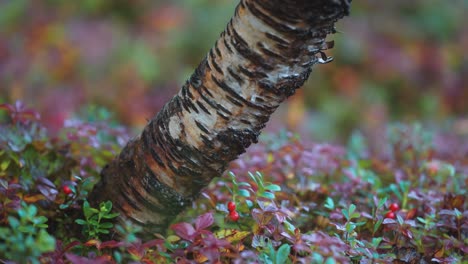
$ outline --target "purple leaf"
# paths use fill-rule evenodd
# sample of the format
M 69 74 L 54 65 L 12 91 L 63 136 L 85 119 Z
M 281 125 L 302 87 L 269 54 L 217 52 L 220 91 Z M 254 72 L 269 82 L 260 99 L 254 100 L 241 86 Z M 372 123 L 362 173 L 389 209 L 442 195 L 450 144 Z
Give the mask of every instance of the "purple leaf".
M 78 256 L 74 254 L 68 253 L 65 254 L 65 255 L 68 260 L 73 264 L 102 264 L 109 263 L 109 260 L 104 256 L 100 256 L 96 258 L 89 258 Z
M 195 226 L 196 230 L 201 230 L 205 229 L 213 224 L 214 222 L 213 214 L 210 212 L 198 216 L 195 222 Z
M 385 218 L 382 223 L 383 224 L 396 224 L 397 222 L 393 219 L 389 218 Z
M 184 222 L 180 223 L 178 223 L 171 226 L 171 229 L 175 231 L 176 235 L 177 235 L 183 239 L 193 242 L 193 241 L 195 234 L 195 230 L 191 224 Z
M 154 247 L 155 246 L 164 244 L 164 240 L 160 239 L 153 239 L 148 241 L 143 244 L 143 247 L 148 248 Z

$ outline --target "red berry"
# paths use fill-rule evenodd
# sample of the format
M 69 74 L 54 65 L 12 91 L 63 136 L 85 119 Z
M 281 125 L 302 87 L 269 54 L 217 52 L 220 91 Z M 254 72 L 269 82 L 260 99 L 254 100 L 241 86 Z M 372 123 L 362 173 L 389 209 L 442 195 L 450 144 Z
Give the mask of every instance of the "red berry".
M 393 212 L 395 212 L 399 210 L 400 209 L 398 203 L 392 203 L 391 205 L 390 203 L 389 209 Z
M 391 211 L 390 211 L 385 214 L 385 218 L 395 219 L 396 217 L 395 213 Z
M 235 222 L 238 221 L 239 217 L 239 215 L 237 211 L 231 211 L 229 214 L 229 218 L 233 221 Z
M 63 185 L 63 192 L 67 195 L 71 194 L 73 192 L 71 188 L 69 186 L 65 185 L 64 187 Z
M 230 212 L 235 211 L 236 207 L 236 205 L 233 201 L 229 201 L 231 202 L 228 202 L 227 207 L 229 211 Z

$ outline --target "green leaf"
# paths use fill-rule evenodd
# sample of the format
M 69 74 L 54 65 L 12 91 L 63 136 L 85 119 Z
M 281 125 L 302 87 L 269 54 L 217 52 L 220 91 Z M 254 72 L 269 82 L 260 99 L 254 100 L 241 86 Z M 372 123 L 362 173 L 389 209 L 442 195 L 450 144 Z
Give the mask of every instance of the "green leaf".
M 278 250 L 276 254 L 276 264 L 285 264 L 288 259 L 290 252 L 291 247 L 290 246 L 289 244 L 283 244 Z
M 419 217 L 417 217 L 417 220 L 421 222 L 422 223 L 426 224 L 427 222 L 427 220 L 423 218 Z
M 84 211 L 85 218 L 89 219 L 94 213 L 93 212 L 91 209 L 90 205 L 88 201 L 84 201 L 83 206 L 83 213 Z
M 248 175 L 258 186 L 259 184 L 256 177 L 250 172 L 248 172 Z
M 276 192 L 281 191 L 281 187 L 279 185 L 273 184 L 269 184 L 265 186 L 265 189 L 270 191 L 272 192 Z
M 383 221 L 383 219 L 379 219 L 374 225 L 373 229 L 373 233 L 377 232 L 377 231 L 381 225 Z
M 20 232 L 27 233 L 33 233 L 35 230 L 35 228 L 31 226 L 20 226 L 16 229 L 19 230 Z
M 251 187 L 251 185 L 249 183 L 245 182 L 241 182 L 237 184 L 238 186 Z
M 291 233 L 292 234 L 294 234 L 294 232 L 296 228 L 294 225 L 289 222 L 290 221 L 285 220 L 283 223 L 287 231 Z
M 333 199 L 331 197 L 327 197 L 325 202 L 324 207 L 330 210 L 332 210 L 336 207 L 335 206 Z
M 104 234 L 108 234 L 111 232 L 109 230 L 105 229 L 98 229 L 97 232 L 100 233 Z
M 324 260 L 323 261 L 323 256 L 316 252 L 314 252 L 312 253 L 313 263 L 316 264 L 322 264 Z
M 403 200 L 402 194 L 401 193 L 397 186 L 395 184 L 391 184 L 389 187 L 392 192 L 397 196 L 400 201 Z
M 350 218 L 350 219 L 354 218 L 352 217 L 355 211 L 356 207 L 354 204 L 351 204 L 348 209 L 348 215 Z
M 275 195 L 273 193 L 269 192 L 262 192 L 258 194 L 261 198 L 262 197 L 269 199 L 275 199 Z
M 411 182 L 409 181 L 401 181 L 399 184 L 400 189 L 404 192 L 402 193 L 408 193 L 409 191 L 410 185 L 411 187 Z
M 109 213 L 111 214 L 106 214 L 102 216 L 102 218 L 109 219 L 115 218 L 115 217 L 119 216 L 119 213 Z
M 250 197 L 250 195 L 249 191 L 248 191 L 244 189 L 240 189 L 239 191 L 238 189 L 237 195 L 241 196 L 242 197 Z
M 345 228 L 347 232 L 348 233 L 352 233 L 352 232 L 356 227 L 356 225 L 352 222 L 347 222 L 345 226 Z
M 356 212 L 355 212 L 351 215 L 350 216 L 351 219 L 359 218 L 360 217 L 360 213 Z
M 8 219 L 9 225 L 13 228 L 11 229 L 16 229 L 20 224 L 19 220 L 12 216 L 9 216 Z
M 76 219 L 75 222 L 76 223 L 80 225 L 86 225 L 87 223 L 85 220 L 81 219 Z
M 378 209 L 382 208 L 383 206 L 386 202 L 388 198 L 386 195 L 384 198 L 383 196 L 383 198 L 379 200 L 377 208 Z
M 378 238 L 373 238 L 372 240 L 372 244 L 374 248 L 377 248 L 380 244 L 383 239 L 383 237 L 376 237 Z
M 47 222 L 48 219 L 44 216 L 41 216 L 37 217 L 33 219 L 33 223 L 36 225 L 45 224 L 43 223 Z
M 99 226 L 101 228 L 112 228 L 113 226 L 113 224 L 109 222 L 102 222 L 104 223 L 100 223 Z
M 99 221 L 93 217 L 94 218 L 88 219 L 88 223 L 94 226 L 98 226 L 99 225 Z
M 37 207 L 33 205 L 28 206 L 26 208 L 28 217 L 33 218 L 37 213 Z
M 56 242 L 54 238 L 50 235 L 43 229 L 41 229 L 37 238 L 37 243 L 35 243 L 38 248 L 40 251 L 41 252 L 49 252 L 54 250 L 55 248 Z
M 103 212 L 110 212 L 112 208 L 112 202 L 110 201 L 105 201 L 107 202 L 102 202 L 100 205 L 100 211 Z
M 343 208 L 341 211 L 344 217 L 348 220 L 349 220 L 349 216 L 348 211 Z
M 0 170 L 2 171 L 6 171 L 11 161 L 12 160 L 4 160 L 0 165 Z

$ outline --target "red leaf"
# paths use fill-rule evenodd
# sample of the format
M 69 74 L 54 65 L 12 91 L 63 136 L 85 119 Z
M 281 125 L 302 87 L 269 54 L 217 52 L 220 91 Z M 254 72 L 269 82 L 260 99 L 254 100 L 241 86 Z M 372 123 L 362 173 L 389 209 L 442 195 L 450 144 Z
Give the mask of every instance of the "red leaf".
M 73 264 L 92 264 L 90 263 L 97 264 L 101 264 L 110 263 L 110 259 L 111 259 L 109 255 L 105 255 L 94 258 L 90 258 L 78 256 L 74 254 L 70 253 L 66 253 L 65 255 L 68 260 Z
M 196 230 L 201 230 L 205 229 L 213 224 L 214 222 L 213 214 L 210 212 L 198 216 L 195 222 L 195 226 Z
M 95 239 L 91 239 L 84 243 L 84 245 L 88 247 L 95 246 L 96 246 L 98 249 L 101 243 L 99 240 Z
M 154 240 L 150 240 L 146 242 L 142 245 L 145 248 L 150 248 L 155 246 L 164 244 L 164 240 L 160 239 L 152 239 Z
M 413 235 L 411 231 L 407 229 L 403 230 L 402 231 L 403 235 L 411 239 L 413 238 Z
M 106 241 L 101 243 L 98 249 L 107 248 L 114 248 L 122 246 L 124 243 L 124 242 L 112 240 L 108 241 Z
M 15 109 L 12 105 L 5 103 L 4 104 L 0 104 L 0 109 L 5 110 L 6 110 L 10 113 L 14 111 Z

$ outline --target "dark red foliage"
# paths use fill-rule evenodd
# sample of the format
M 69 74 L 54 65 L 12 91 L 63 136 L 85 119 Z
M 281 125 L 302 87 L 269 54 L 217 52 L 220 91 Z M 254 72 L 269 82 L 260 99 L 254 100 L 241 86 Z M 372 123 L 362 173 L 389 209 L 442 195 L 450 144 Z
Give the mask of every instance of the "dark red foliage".
M 15 101 L 17 102 L 13 105 L 9 104 L 0 104 L 0 110 L 6 110 L 12 120 L 13 123 L 21 122 L 24 123 L 30 121 L 36 121 L 40 119 L 40 116 L 38 112 L 32 109 L 26 108 L 23 102 L 21 101 Z
M 171 225 L 171 229 L 181 238 L 191 242 L 194 242 L 195 238 L 196 238 L 205 233 L 207 233 L 206 228 L 212 225 L 214 221 L 212 213 L 206 213 L 204 214 L 199 216 L 195 221 L 195 229 L 192 224 L 186 223 L 184 222 Z

